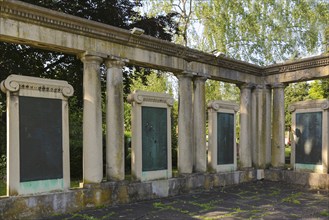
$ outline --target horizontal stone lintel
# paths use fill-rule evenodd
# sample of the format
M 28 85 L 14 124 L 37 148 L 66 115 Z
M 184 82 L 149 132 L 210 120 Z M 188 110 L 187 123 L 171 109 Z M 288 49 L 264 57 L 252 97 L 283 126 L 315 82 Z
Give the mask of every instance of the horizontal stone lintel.
M 260 83 L 261 77 L 265 77 L 269 83 L 280 82 L 288 83 L 290 82 L 308 80 L 325 77 L 329 77 L 329 54 L 325 55 L 303 59 L 290 61 L 265 67 L 255 65 L 221 56 L 217 57 L 213 54 L 200 51 L 155 38 L 144 34 L 139 36 L 135 35 L 130 31 L 93 21 L 62 13 L 18 1 L 10 0 L 2 0 L 0 3 L 0 36 L 3 41 L 14 43 L 20 43 L 50 50 L 79 55 L 87 52 L 99 54 L 104 54 L 106 59 L 109 55 L 114 56 L 129 60 L 128 63 L 172 72 L 180 72 L 189 71 L 208 76 L 211 79 L 234 83 Z M 310 74 L 305 74 L 303 70 L 309 70 Z M 318 70 L 313 68 L 320 68 L 325 70 Z

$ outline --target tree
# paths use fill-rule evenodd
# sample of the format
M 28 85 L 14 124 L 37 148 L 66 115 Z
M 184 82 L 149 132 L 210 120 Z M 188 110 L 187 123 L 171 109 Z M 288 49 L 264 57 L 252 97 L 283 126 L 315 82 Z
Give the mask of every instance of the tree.
M 208 1 L 200 1 L 196 9 L 196 13 L 204 26 L 203 36 L 206 38 L 210 48 L 215 49 L 223 53 L 227 56 L 261 65 L 265 65 L 279 61 L 298 58 L 298 57 L 325 51 L 329 41 L 329 2 L 325 0 L 265 0 L 261 1 L 245 0 L 210 0 Z
M 285 122 L 286 130 L 289 130 L 289 128 L 291 125 L 292 120 L 291 116 L 291 112 L 288 110 L 288 106 L 293 103 L 295 102 L 309 100 L 310 98 L 309 94 L 310 86 L 308 82 L 302 82 L 298 83 L 293 83 L 286 87 L 285 90 L 285 104 L 284 102 L 285 108 Z
M 316 80 L 311 83 L 310 86 L 309 94 L 311 99 L 328 99 L 329 97 L 329 80 L 327 79 L 324 79 L 320 80 Z
M 148 16 L 152 17 L 164 14 L 169 14 L 173 13 L 176 15 L 175 20 L 178 24 L 179 32 L 177 32 L 173 41 L 176 43 L 181 44 L 185 46 L 191 46 L 191 42 L 192 44 L 195 30 L 194 25 L 195 21 L 194 11 L 195 1 L 191 0 L 169 0 L 165 1 L 151 0 L 148 3 L 149 8 L 147 11 Z

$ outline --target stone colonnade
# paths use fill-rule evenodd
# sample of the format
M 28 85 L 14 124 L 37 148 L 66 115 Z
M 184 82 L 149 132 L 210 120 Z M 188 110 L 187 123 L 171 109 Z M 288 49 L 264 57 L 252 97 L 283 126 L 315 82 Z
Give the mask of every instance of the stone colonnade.
M 81 59 L 84 65 L 83 84 L 84 99 L 83 156 L 84 183 L 99 183 L 103 180 L 102 123 L 100 70 L 100 66 L 104 62 L 107 69 L 107 82 L 106 121 L 107 128 L 106 139 L 106 179 L 119 181 L 124 179 L 124 133 L 123 82 L 122 69 L 125 63 L 121 58 L 104 58 L 93 55 L 82 55 Z M 274 167 L 283 167 L 284 160 L 284 86 L 280 84 L 271 86 L 267 85 L 244 84 L 239 86 L 241 92 L 240 115 L 240 158 L 241 168 L 264 168 L 270 164 Z M 175 73 L 179 81 L 178 153 L 178 169 L 181 174 L 188 174 L 194 172 L 206 172 L 207 168 L 206 156 L 205 83 L 208 78 L 197 74 L 182 72 L 184 73 Z M 273 90 L 273 106 L 272 103 L 272 88 Z
M 284 140 L 285 125 L 284 102 L 284 84 L 264 85 L 244 84 L 240 86 L 241 95 L 240 98 L 240 149 L 239 154 L 240 158 L 241 168 L 249 168 L 253 167 L 260 168 L 265 168 L 269 166 L 277 168 L 281 168 L 285 165 L 284 150 L 285 145 Z

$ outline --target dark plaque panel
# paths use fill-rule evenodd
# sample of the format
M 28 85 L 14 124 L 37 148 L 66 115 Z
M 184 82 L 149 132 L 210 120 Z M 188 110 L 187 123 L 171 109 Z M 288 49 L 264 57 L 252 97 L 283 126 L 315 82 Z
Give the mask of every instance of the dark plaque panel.
M 165 108 L 146 107 L 142 107 L 142 171 L 151 171 L 162 170 L 167 169 L 167 109 Z
M 62 144 L 62 100 L 42 98 L 26 97 L 21 96 L 19 99 L 19 111 L 20 133 L 20 182 L 63 178 Z
M 296 128 L 295 132 L 296 138 L 296 163 L 309 164 L 317 164 L 322 162 L 322 112 L 314 112 L 310 113 L 296 113 Z
M 217 113 L 217 163 L 218 165 L 227 164 L 233 164 L 234 162 L 234 131 L 235 127 L 234 122 L 234 114 L 228 113 Z

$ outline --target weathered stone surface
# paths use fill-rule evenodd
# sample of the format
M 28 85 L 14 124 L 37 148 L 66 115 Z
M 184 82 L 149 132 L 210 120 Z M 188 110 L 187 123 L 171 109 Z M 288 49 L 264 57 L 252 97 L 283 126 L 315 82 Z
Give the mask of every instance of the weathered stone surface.
M 163 180 L 158 180 L 147 182 L 130 182 L 126 181 L 114 182 L 107 182 L 95 184 L 84 184 L 84 188 L 74 189 L 63 192 L 57 192 L 46 194 L 39 194 L 21 197 L 4 197 L 0 198 L 0 219 L 14 219 L 26 217 L 33 218 L 47 216 L 53 213 L 62 213 L 76 211 L 84 208 L 115 204 L 119 204 L 135 202 L 143 200 L 159 198 L 178 195 L 202 190 L 206 190 L 222 186 L 226 186 L 255 180 L 255 175 L 251 174 L 255 171 L 237 171 L 233 172 L 216 174 L 201 174 L 201 173 L 186 175 L 183 177 L 174 178 Z

